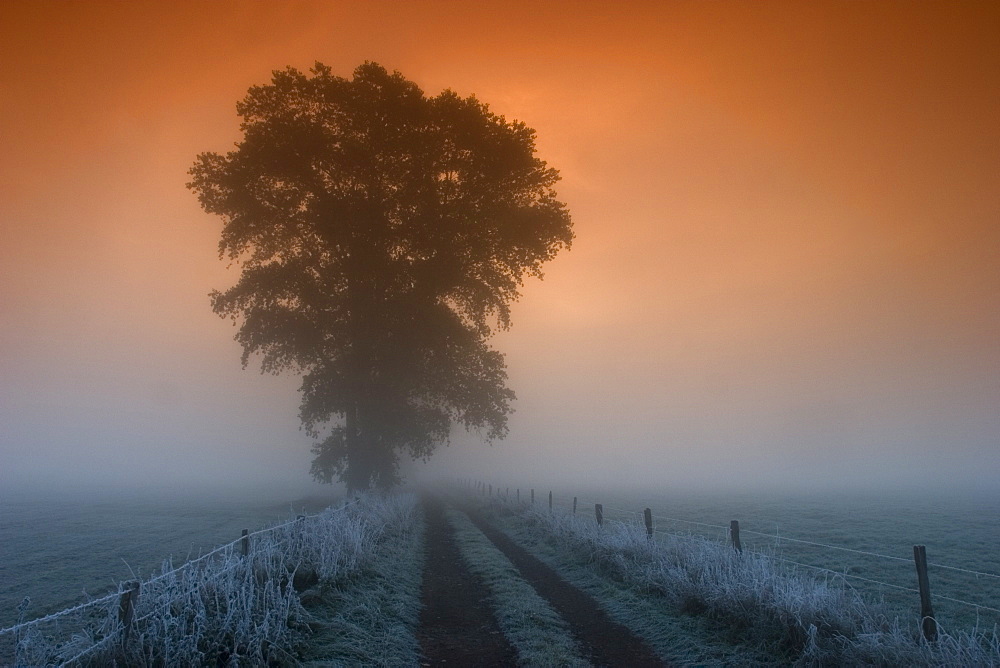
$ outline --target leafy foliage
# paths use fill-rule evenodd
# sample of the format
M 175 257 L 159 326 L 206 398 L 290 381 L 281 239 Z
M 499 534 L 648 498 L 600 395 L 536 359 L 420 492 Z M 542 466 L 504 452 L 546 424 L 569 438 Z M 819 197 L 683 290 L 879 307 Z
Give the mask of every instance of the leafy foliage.
M 205 210 L 224 219 L 219 255 L 242 264 L 242 276 L 230 290 L 212 293 L 212 308 L 221 316 L 243 321 L 235 338 L 242 344 L 244 367 L 257 355 L 264 372 L 294 371 L 303 375 L 300 418 L 314 437 L 335 418 L 342 418 L 314 449 L 313 477 L 328 482 L 338 475 L 355 488 L 395 483 L 398 451 L 426 459 L 448 436 L 453 422 L 480 431 L 488 441 L 505 437 L 514 393 L 507 387 L 504 357 L 486 343 L 492 332 L 511 326 L 510 302 L 517 299 L 525 275 L 540 277 L 542 265 L 572 241 L 570 216 L 553 191 L 559 174 L 535 156 L 534 132 L 523 123 L 507 121 L 473 97 L 463 98 L 449 90 L 429 98 L 412 82 L 373 63 L 362 64 L 350 80 L 335 76 L 320 62 L 307 75 L 292 68 L 274 72 L 271 84 L 253 87 L 237 107 L 244 139 L 229 154 L 201 153 L 191 171 L 191 184 Z

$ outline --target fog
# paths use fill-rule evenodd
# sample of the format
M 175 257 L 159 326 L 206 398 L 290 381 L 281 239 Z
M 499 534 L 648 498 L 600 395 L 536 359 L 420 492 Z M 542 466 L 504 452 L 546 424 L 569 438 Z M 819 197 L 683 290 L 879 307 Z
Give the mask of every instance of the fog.
M 156 4 L 7 2 L 0 10 L 0 53 L 10 66 L 0 73 L 0 123 L 5 129 L 0 181 L 0 494 L 213 494 L 294 497 L 325 490 L 308 478 L 311 440 L 298 428 L 298 378 L 242 370 L 232 325 L 211 313 L 207 293 L 233 284 L 239 273 L 216 257 L 220 222 L 204 213 L 183 184 L 197 152 L 226 150 L 239 135 L 234 103 L 275 69 L 324 61 L 343 77 L 366 58 L 398 70 L 433 94 L 449 86 L 537 129 L 539 155 L 563 174 L 557 189 L 575 219 L 575 246 L 546 266 L 544 281 L 528 280 L 513 313 L 513 327 L 492 340 L 506 354 L 511 386 L 518 393 L 508 439 L 489 447 L 459 429 L 431 461 L 402 464 L 411 483 L 470 477 L 512 487 L 601 487 L 685 490 L 865 490 L 1000 491 L 1000 197 L 995 176 L 1000 173 L 1000 47 L 996 6 L 965 4 L 650 4 L 617 11 L 585 3 L 539 9 L 526 2 L 502 16 L 485 9 L 444 10 L 432 4 Z

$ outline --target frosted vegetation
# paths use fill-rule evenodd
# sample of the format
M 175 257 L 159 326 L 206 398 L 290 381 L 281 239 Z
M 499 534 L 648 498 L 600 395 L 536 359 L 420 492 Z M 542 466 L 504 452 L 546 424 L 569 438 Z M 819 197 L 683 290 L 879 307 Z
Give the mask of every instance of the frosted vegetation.
M 419 662 L 420 649 L 414 634 L 419 622 L 422 569 L 424 565 L 424 541 L 425 525 L 419 507 L 416 512 L 406 511 L 407 521 L 393 521 L 384 532 L 374 557 L 359 571 L 319 589 L 319 596 L 304 596 L 303 600 L 311 617 L 309 624 L 312 632 L 301 652 L 301 666 L 352 666 L 367 665 L 390 666 L 416 666 Z
M 424 524 L 414 496 L 362 496 L 347 505 L 251 533 L 246 556 L 240 539 L 176 568 L 167 560 L 157 575 L 140 582 L 130 624 L 123 624 L 119 591 L 38 620 L 23 620 L 0 631 L 0 665 L 417 665 L 420 651 L 413 634 L 419 619 Z M 640 523 L 608 521 L 599 529 L 591 515 L 494 499 L 488 503 L 496 523 L 595 597 L 619 621 L 647 640 L 663 658 L 673 663 L 740 665 L 778 664 L 819 665 L 1000 666 L 1000 642 L 995 628 L 975 628 L 965 633 L 940 625 L 938 641 L 923 641 L 916 614 L 901 614 L 878 598 L 854 589 L 846 577 L 797 567 L 765 547 L 737 553 L 723 540 L 691 535 L 659 534 L 650 541 Z M 466 563 L 491 589 L 490 606 L 526 665 L 576 665 L 584 662 L 565 622 L 525 583 L 511 563 L 460 512 L 447 513 Z
M 250 534 L 246 556 L 240 539 L 176 569 L 167 560 L 158 575 L 141 583 L 129 624 L 123 624 L 119 592 L 37 621 L 25 622 L 0 631 L 0 663 L 20 665 L 297 665 L 296 651 L 309 635 L 312 617 L 301 601 L 301 592 L 326 590 L 355 574 L 374 559 L 386 536 L 399 534 L 412 525 L 417 503 L 413 496 L 363 496 L 344 506 Z
M 725 543 L 694 536 L 657 535 L 656 540 L 647 540 L 645 528 L 637 523 L 607 522 L 599 528 L 591 516 L 574 515 L 557 508 L 554 512 L 526 504 L 494 504 L 494 508 L 513 513 L 563 550 L 586 554 L 608 574 L 644 594 L 666 598 L 679 612 L 704 616 L 721 623 L 774 656 L 786 656 L 799 665 L 855 665 L 1000 666 L 1000 644 L 996 629 L 955 632 L 939 628 L 939 639 L 931 644 L 922 639 L 917 618 L 901 620 L 878 600 L 868 599 L 835 574 L 819 578 L 773 558 L 766 552 L 744 551 L 741 555 Z

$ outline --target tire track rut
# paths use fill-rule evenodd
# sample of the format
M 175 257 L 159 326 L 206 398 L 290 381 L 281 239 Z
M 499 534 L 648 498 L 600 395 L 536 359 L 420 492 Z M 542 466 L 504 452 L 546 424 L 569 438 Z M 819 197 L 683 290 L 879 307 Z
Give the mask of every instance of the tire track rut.
M 479 666 L 488 667 L 517 665 L 516 653 L 501 631 L 493 613 L 487 588 L 465 566 L 453 535 L 453 531 L 445 518 L 443 502 L 432 497 L 424 497 L 426 521 L 426 563 L 421 590 L 422 607 L 417 637 L 422 651 L 421 666 Z

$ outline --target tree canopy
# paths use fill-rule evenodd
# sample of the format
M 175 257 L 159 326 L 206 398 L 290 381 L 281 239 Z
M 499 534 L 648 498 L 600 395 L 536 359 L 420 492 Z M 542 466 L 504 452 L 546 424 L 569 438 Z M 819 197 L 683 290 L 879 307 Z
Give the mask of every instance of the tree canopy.
M 517 299 L 525 276 L 541 276 L 542 265 L 572 243 L 570 214 L 552 191 L 559 174 L 535 156 L 535 132 L 526 125 L 492 113 L 486 104 L 448 90 L 431 97 L 402 75 L 366 61 L 346 80 L 318 62 L 307 74 L 292 68 L 274 72 L 271 83 L 253 87 L 237 106 L 243 137 L 232 152 L 200 154 L 190 172 L 190 184 L 205 211 L 223 218 L 219 253 L 242 267 L 238 282 L 228 290 L 211 293 L 213 311 L 240 324 L 236 338 L 243 347 L 243 366 L 258 357 L 263 372 L 302 374 L 300 419 L 316 442 L 312 476 L 328 483 L 338 476 L 354 489 L 395 484 L 400 452 L 427 459 L 438 444 L 446 443 L 453 423 L 478 431 L 488 442 L 505 437 L 514 394 L 508 387 L 504 356 L 487 344 L 492 333 L 511 325 L 510 303 Z

